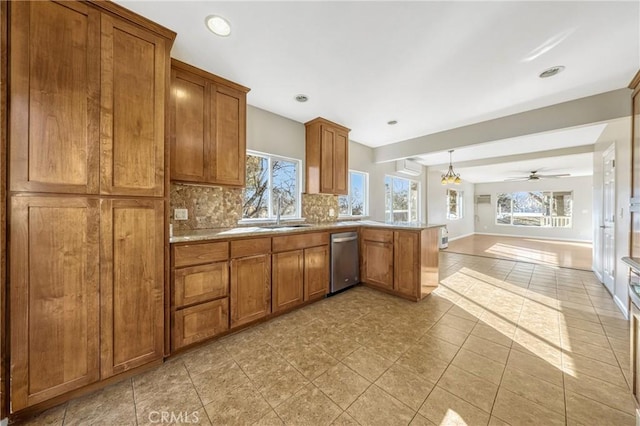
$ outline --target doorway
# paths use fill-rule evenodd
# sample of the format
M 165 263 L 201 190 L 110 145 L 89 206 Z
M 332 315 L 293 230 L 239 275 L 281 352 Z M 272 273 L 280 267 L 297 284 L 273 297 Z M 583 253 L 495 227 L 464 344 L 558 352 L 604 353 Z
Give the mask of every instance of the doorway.
M 602 277 L 604 285 L 611 294 L 614 294 L 615 272 L 616 259 L 615 256 L 615 208 L 616 204 L 615 195 L 615 146 L 613 143 L 603 154 L 603 195 L 602 218 L 600 226 L 601 236 L 600 264 L 602 265 Z

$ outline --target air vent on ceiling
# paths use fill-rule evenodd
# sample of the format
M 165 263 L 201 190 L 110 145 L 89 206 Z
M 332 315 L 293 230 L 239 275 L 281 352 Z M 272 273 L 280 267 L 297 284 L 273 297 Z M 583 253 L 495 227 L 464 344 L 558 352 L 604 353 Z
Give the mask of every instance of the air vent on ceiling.
M 491 202 L 491 195 L 477 195 L 476 194 L 475 199 L 476 204 L 490 204 Z
M 405 159 L 397 160 L 396 165 L 396 172 L 404 174 L 413 176 L 417 176 L 421 175 L 422 171 L 422 165 L 413 160 Z

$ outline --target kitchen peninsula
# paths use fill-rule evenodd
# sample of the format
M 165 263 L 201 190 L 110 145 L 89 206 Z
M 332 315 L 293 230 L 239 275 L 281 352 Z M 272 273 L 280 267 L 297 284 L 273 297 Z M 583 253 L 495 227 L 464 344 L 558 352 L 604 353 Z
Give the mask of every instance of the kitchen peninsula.
M 329 251 L 330 233 L 357 231 L 360 239 L 360 278 L 364 285 L 417 302 L 429 294 L 438 286 L 438 238 L 440 225 L 422 224 L 393 224 L 371 221 L 346 221 L 329 224 L 284 224 L 277 228 L 256 226 L 175 231 L 171 238 L 172 304 L 172 350 L 176 350 L 283 313 L 321 299 L 328 293 L 330 272 Z

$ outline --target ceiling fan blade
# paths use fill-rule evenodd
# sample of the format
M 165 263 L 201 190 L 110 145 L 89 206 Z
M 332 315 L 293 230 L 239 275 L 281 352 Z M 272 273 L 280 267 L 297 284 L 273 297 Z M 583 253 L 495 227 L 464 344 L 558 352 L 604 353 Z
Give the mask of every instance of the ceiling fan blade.
M 504 179 L 504 181 L 525 181 L 529 180 L 529 177 L 518 177 L 516 178 L 512 178 Z
M 572 176 L 569 174 L 557 174 L 553 175 L 536 175 L 537 177 L 544 178 L 554 178 L 565 177 Z

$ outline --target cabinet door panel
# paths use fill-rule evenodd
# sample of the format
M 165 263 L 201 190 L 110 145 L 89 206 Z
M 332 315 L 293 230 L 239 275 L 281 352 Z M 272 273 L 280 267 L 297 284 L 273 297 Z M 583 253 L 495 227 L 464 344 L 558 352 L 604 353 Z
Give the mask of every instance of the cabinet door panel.
M 209 118 L 210 112 L 210 102 L 207 103 L 209 86 L 204 79 L 182 71 L 174 69 L 172 73 L 171 90 L 172 113 L 170 118 L 172 130 L 171 159 L 171 179 L 198 182 L 206 182 L 209 167 L 207 142 L 210 138 Z
M 245 93 L 220 86 L 216 86 L 212 93 L 211 102 L 215 112 L 212 122 L 211 135 L 215 135 L 209 156 L 213 164 L 211 182 L 217 184 L 245 186 L 246 152 L 246 97 Z
M 363 281 L 372 284 L 391 289 L 393 288 L 393 244 L 365 240 L 362 245 L 363 249 Z
M 196 266 L 187 268 L 177 269 L 174 272 L 175 305 L 177 307 L 205 301 L 228 295 L 229 279 L 229 269 L 228 262 L 219 262 L 208 265 Z
M 337 130 L 336 135 L 333 160 L 334 174 L 334 194 L 347 195 L 348 193 L 348 149 L 349 147 L 348 134 Z
M 263 254 L 249 257 L 233 259 L 231 262 L 231 292 L 230 296 L 231 310 L 231 328 L 250 322 L 268 315 L 271 311 L 271 255 L 267 254 Z
M 272 311 L 275 312 L 293 307 L 303 302 L 304 296 L 303 292 L 304 284 L 304 250 L 296 250 L 292 251 L 279 253 L 273 255 L 272 296 Z
M 98 164 L 100 69 L 99 45 L 100 41 L 100 13 L 80 3 L 41 2 L 11 2 L 11 85 L 10 128 L 9 133 L 11 161 L 10 189 L 16 191 L 50 192 L 94 194 L 98 192 L 99 174 Z
M 174 313 L 174 330 L 173 334 L 174 338 L 174 350 L 197 342 L 202 341 L 228 330 L 229 326 L 229 298 L 224 298 L 219 300 L 214 301 L 179 310 Z
M 165 140 L 164 134 L 165 76 L 165 40 L 127 23 L 102 15 L 101 61 L 102 84 L 101 99 L 101 193 L 119 195 L 164 196 L 164 162 Z
M 419 251 L 419 235 L 413 232 L 397 231 L 394 234 L 394 289 L 400 293 L 411 296 L 416 296 L 419 288 L 419 270 L 420 266 Z
M 101 307 L 102 329 L 102 376 L 105 378 L 163 357 L 164 343 L 164 201 L 160 200 L 102 200 L 101 211 Z
M 321 193 L 334 193 L 334 163 L 335 142 L 336 135 L 333 129 L 323 125 L 321 128 L 320 168 L 321 182 Z
M 12 360 L 11 367 L 11 385 L 12 411 L 18 410 L 99 380 L 99 246 L 99 215 L 98 200 L 75 197 L 13 197 L 12 203 L 10 285 L 11 335 Z
M 329 274 L 330 270 L 329 263 L 329 247 L 327 246 L 309 248 L 304 250 L 304 284 L 305 282 L 304 297 L 304 301 L 322 297 L 328 293 L 329 289 Z

